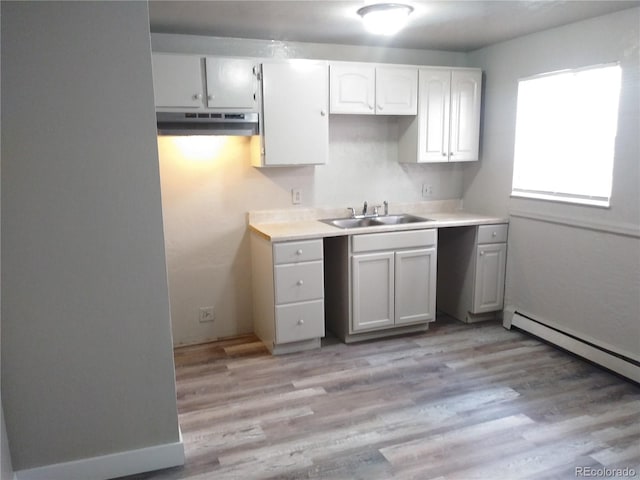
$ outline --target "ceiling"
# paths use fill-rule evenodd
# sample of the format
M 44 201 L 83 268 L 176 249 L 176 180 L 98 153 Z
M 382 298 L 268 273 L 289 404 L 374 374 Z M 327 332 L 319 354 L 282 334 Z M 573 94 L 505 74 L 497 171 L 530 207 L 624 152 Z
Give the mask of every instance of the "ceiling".
M 365 32 L 355 11 L 362 6 L 379 2 L 368 0 L 353 0 L 259 1 L 237 0 L 231 1 L 149 0 L 151 32 L 321 43 L 444 50 L 465 52 L 531 33 L 629 8 L 640 6 L 640 0 L 627 1 L 613 0 L 596 1 L 572 0 L 568 1 L 550 0 L 510 0 L 492 1 L 476 0 L 402 1 L 415 7 L 410 22 L 404 30 L 392 38 L 374 36 Z

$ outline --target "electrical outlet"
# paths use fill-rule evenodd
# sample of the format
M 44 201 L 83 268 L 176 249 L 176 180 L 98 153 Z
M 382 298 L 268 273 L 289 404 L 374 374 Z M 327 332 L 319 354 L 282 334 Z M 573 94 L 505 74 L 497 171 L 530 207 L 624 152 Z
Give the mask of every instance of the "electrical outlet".
M 424 197 L 428 197 L 432 196 L 433 192 L 433 186 L 429 184 L 423 184 L 422 187 L 422 196 Z
M 206 307 L 201 307 L 199 310 L 199 322 L 202 323 L 208 322 L 212 322 L 215 320 L 215 316 L 214 307 L 212 306 L 208 306 Z
M 302 200 L 302 194 L 300 189 L 292 189 L 291 192 L 292 200 L 292 204 L 297 205 L 297 204 L 301 204 Z

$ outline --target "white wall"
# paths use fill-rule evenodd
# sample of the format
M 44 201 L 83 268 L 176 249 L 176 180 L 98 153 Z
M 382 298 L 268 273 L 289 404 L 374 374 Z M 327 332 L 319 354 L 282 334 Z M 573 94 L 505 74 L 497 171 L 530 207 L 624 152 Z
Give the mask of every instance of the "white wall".
M 20 470 L 179 442 L 157 153 L 147 4 L 134 2 L 4 2 L 2 6 L 2 373 L 2 401 L 14 468 Z
M 398 120 L 390 117 L 350 116 L 331 115 L 328 165 L 313 167 L 256 169 L 249 165 L 249 147 L 246 139 L 233 137 L 226 140 L 220 153 L 214 152 L 221 137 L 199 140 L 210 144 L 210 153 L 189 155 L 179 148 L 174 139 L 160 137 L 159 144 L 164 218 L 174 343 L 186 344 L 253 331 L 252 319 L 251 266 L 246 217 L 247 212 L 253 210 L 292 208 L 290 189 L 302 189 L 302 207 L 342 207 L 359 206 L 366 200 L 372 205 L 387 199 L 390 203 L 420 201 L 422 182 L 434 185 L 433 200 L 462 198 L 463 165 L 404 165 L 397 162 Z M 463 53 L 371 48 L 152 34 L 152 46 L 156 51 L 219 55 L 288 58 L 314 58 L 460 66 L 467 60 Z M 198 308 L 212 305 L 215 309 L 215 323 L 198 323 Z
M 640 9 L 636 8 L 542 32 L 492 46 L 469 54 L 470 63 L 484 69 L 486 78 L 484 102 L 481 162 L 465 171 L 465 208 L 499 214 L 511 213 L 506 291 L 507 304 L 540 320 L 632 358 L 640 358 L 640 243 L 640 64 Z M 513 157 L 518 79 L 536 73 L 620 61 L 623 72 L 611 205 L 608 209 L 509 198 L 513 168 Z

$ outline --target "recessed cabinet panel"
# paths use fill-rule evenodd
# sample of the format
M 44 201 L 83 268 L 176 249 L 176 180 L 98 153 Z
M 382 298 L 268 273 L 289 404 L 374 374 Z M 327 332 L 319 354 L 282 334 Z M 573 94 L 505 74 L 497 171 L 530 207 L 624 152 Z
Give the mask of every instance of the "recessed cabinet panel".
M 450 153 L 451 161 L 473 161 L 478 159 L 479 140 L 479 133 L 481 86 L 481 72 L 477 71 L 454 70 L 451 75 L 451 138 Z
M 257 89 L 257 80 L 253 72 L 254 63 L 250 60 L 225 58 L 206 57 L 207 107 L 212 108 L 250 110 L 255 109 L 257 104 L 255 96 Z
M 352 260 L 352 274 L 353 328 L 354 332 L 370 330 L 394 325 L 394 252 L 385 252 L 383 253 L 353 255 Z
M 446 70 L 430 70 L 425 73 L 421 72 L 421 91 L 420 118 L 422 135 L 418 138 L 421 156 L 425 162 L 448 162 L 450 117 L 450 72 Z
M 417 115 L 417 104 L 418 72 L 417 68 L 378 67 L 376 70 L 376 113 L 390 115 Z
M 330 90 L 331 94 L 330 109 L 330 113 L 371 114 L 375 114 L 375 67 L 364 64 L 349 64 L 341 65 L 337 64 L 330 67 Z
M 198 109 L 204 106 L 203 100 L 204 94 L 202 75 L 201 57 L 189 55 L 177 55 L 154 53 L 152 56 L 155 99 L 156 108 L 181 108 Z
M 474 286 L 474 297 L 472 313 L 480 313 L 501 310 L 503 306 L 506 257 L 506 244 L 503 243 L 499 244 L 493 244 L 481 245 L 477 246 L 476 271 Z
M 395 261 L 395 278 L 396 282 L 395 297 L 395 325 L 409 324 L 424 321 L 435 321 L 435 314 L 436 248 L 396 252 Z

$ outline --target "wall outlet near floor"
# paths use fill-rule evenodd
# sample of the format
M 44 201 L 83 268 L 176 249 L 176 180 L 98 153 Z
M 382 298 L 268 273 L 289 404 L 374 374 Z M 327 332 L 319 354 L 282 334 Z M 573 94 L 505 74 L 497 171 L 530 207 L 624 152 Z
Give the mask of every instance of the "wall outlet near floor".
M 302 200 L 302 194 L 300 189 L 293 189 L 291 190 L 292 204 L 295 204 L 293 205 L 301 204 Z
M 425 183 L 425 184 L 422 185 L 422 197 L 428 197 L 432 196 L 433 192 L 433 186 Z
M 199 322 L 201 323 L 212 322 L 215 320 L 215 316 L 214 307 L 212 306 L 209 306 L 205 307 L 201 307 L 199 310 Z

